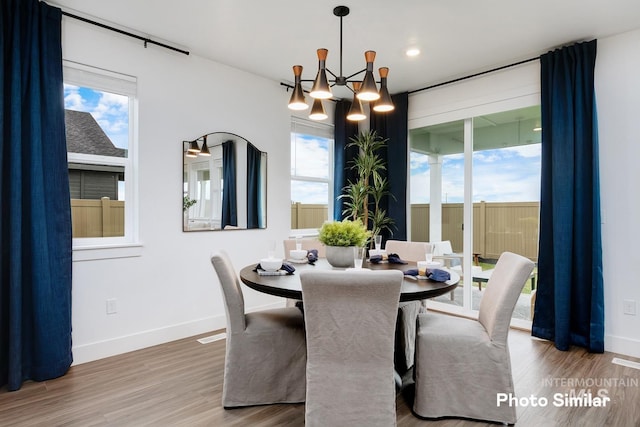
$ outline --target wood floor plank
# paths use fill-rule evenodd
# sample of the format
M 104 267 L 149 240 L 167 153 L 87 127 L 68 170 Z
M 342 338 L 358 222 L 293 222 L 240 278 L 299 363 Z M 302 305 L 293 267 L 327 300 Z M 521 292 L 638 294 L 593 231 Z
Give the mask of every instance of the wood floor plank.
M 204 344 L 197 343 L 198 338 L 210 335 L 214 332 L 72 367 L 64 377 L 44 382 L 26 382 L 18 392 L 0 391 L 0 425 L 5 426 L 202 426 L 243 427 L 304 426 L 304 404 L 269 405 L 225 410 L 221 405 L 225 350 L 225 340 Z M 528 332 L 512 330 L 509 338 L 516 397 L 533 396 L 550 400 L 546 407 L 517 407 L 518 426 L 597 426 L 640 427 L 640 370 L 611 363 L 613 356 L 635 361 L 640 360 L 608 353 L 592 354 L 578 347 L 566 352 L 557 351 L 551 343 L 530 337 Z M 398 426 L 473 427 L 494 426 L 487 422 L 453 419 L 425 420 L 415 417 L 412 412 L 412 388 L 408 387 L 399 394 L 396 402 Z M 552 404 L 555 393 L 568 394 L 587 388 L 595 394 L 600 387 L 606 389 L 610 402 L 607 407 L 557 407 Z M 585 379 L 593 383 L 585 385 Z

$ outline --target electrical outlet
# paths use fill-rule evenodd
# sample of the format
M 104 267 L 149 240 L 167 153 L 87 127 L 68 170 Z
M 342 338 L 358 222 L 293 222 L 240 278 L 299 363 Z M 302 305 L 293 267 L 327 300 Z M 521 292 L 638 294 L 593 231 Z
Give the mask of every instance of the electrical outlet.
M 632 300 L 628 299 L 630 300 L 624 300 L 623 303 L 623 314 L 630 315 L 636 315 L 636 300 Z
M 109 314 L 113 314 L 117 313 L 117 300 L 114 298 L 110 299 L 106 299 L 106 313 Z

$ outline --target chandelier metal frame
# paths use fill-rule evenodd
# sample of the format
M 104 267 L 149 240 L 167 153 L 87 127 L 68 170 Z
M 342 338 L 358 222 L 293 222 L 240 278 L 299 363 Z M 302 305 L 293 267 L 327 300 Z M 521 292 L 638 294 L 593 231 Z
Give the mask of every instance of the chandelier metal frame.
M 293 66 L 294 77 L 295 81 L 294 86 L 283 84 L 289 88 L 294 88 L 288 107 L 293 110 L 304 110 L 308 108 L 304 95 L 304 91 L 302 87 L 302 82 L 314 82 L 309 94 L 314 100 L 310 116 L 311 120 L 322 120 L 327 118 L 322 101 L 324 99 L 332 99 L 333 95 L 330 88 L 336 86 L 343 86 L 347 88 L 355 95 L 350 111 L 346 118 L 350 120 L 362 120 L 366 118 L 360 101 L 367 101 L 372 102 L 372 110 L 379 112 L 393 111 L 394 107 L 387 86 L 388 67 L 379 68 L 380 78 L 380 90 L 378 90 L 373 73 L 373 68 L 376 52 L 370 50 L 365 52 L 366 67 L 348 76 L 343 76 L 343 18 L 351 12 L 347 6 L 338 6 L 333 9 L 334 15 L 340 18 L 339 67 L 339 75 L 335 73 L 326 67 L 326 59 L 329 51 L 325 48 L 317 49 L 318 63 L 318 71 L 315 79 L 302 79 L 302 65 Z M 358 80 L 353 78 L 365 72 L 363 80 Z M 330 74 L 334 78 L 328 78 L 326 73 Z M 350 82 L 353 88 L 349 86 Z

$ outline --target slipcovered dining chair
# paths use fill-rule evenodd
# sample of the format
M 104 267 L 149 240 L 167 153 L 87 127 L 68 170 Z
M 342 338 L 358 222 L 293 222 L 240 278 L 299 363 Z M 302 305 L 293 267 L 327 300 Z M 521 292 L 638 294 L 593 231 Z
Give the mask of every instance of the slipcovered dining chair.
M 300 238 L 301 245 L 303 250 L 309 250 L 314 249 L 318 250 L 318 258 L 326 258 L 326 249 L 325 245 L 320 242 L 317 238 Z M 285 258 L 288 258 L 290 251 L 296 249 L 296 239 L 285 239 L 283 242 L 285 254 Z
M 534 267 L 534 263 L 525 257 L 505 251 L 500 257 L 490 278 L 480 304 L 478 320 L 428 313 L 419 315 L 416 350 L 414 413 L 421 417 L 433 418 L 446 417 L 461 417 L 513 424 L 516 420 L 515 406 L 496 403 L 497 393 L 514 393 L 514 389 L 507 338 L 512 314 L 518 298 Z
M 422 301 L 407 301 L 399 304 L 396 334 L 395 355 L 395 366 L 399 373 L 403 373 L 410 369 L 414 364 L 414 358 L 416 331 L 416 322 L 418 314 L 426 310 L 426 302 Z M 388 240 L 385 245 L 386 254 L 395 253 L 404 261 L 416 262 L 425 260 L 427 251 L 431 251 L 431 244 L 424 242 L 412 242 L 396 240 Z
M 385 244 L 385 250 L 387 254 L 394 253 L 398 254 L 400 258 L 406 261 L 413 261 L 411 262 L 424 261 L 426 258 L 426 253 L 431 251 L 431 244 L 426 242 L 414 242 L 395 240 L 388 240 Z
M 306 348 L 303 314 L 296 308 L 282 308 L 246 313 L 241 285 L 231 262 L 226 252 L 221 251 L 210 258 L 221 284 L 227 320 L 225 364 L 223 384 L 222 403 L 225 408 L 263 404 L 304 402 L 306 390 L 305 384 Z
M 403 276 L 402 271 L 384 271 L 302 271 L 300 275 L 304 305 L 307 342 L 307 386 L 305 416 L 305 425 L 310 427 L 355 426 L 396 426 L 396 396 L 393 359 L 394 338 L 397 310 Z

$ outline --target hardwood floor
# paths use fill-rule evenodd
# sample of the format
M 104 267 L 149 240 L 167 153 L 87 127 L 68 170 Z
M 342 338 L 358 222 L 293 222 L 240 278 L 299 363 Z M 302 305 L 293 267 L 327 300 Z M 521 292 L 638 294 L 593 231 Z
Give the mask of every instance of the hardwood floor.
M 193 337 L 73 367 L 64 377 L 39 383 L 28 382 L 17 392 L 0 391 L 0 426 L 272 426 L 302 426 L 304 422 L 304 404 L 284 404 L 225 410 L 221 406 L 221 397 L 225 341 L 201 344 Z M 640 361 L 610 353 L 592 354 L 578 348 L 565 352 L 557 351 L 551 343 L 534 339 L 527 332 L 512 330 L 509 337 L 516 394 L 517 398 L 546 397 L 549 401 L 546 407 L 517 407 L 518 426 L 640 426 L 640 370 L 611 363 L 614 357 Z M 420 420 L 411 413 L 411 386 L 397 397 L 397 426 L 430 426 L 439 427 L 486 426 L 491 424 L 466 420 Z M 554 407 L 554 393 L 570 393 L 570 389 L 588 389 L 595 395 L 598 389 L 606 389 L 611 400 L 606 407 Z

